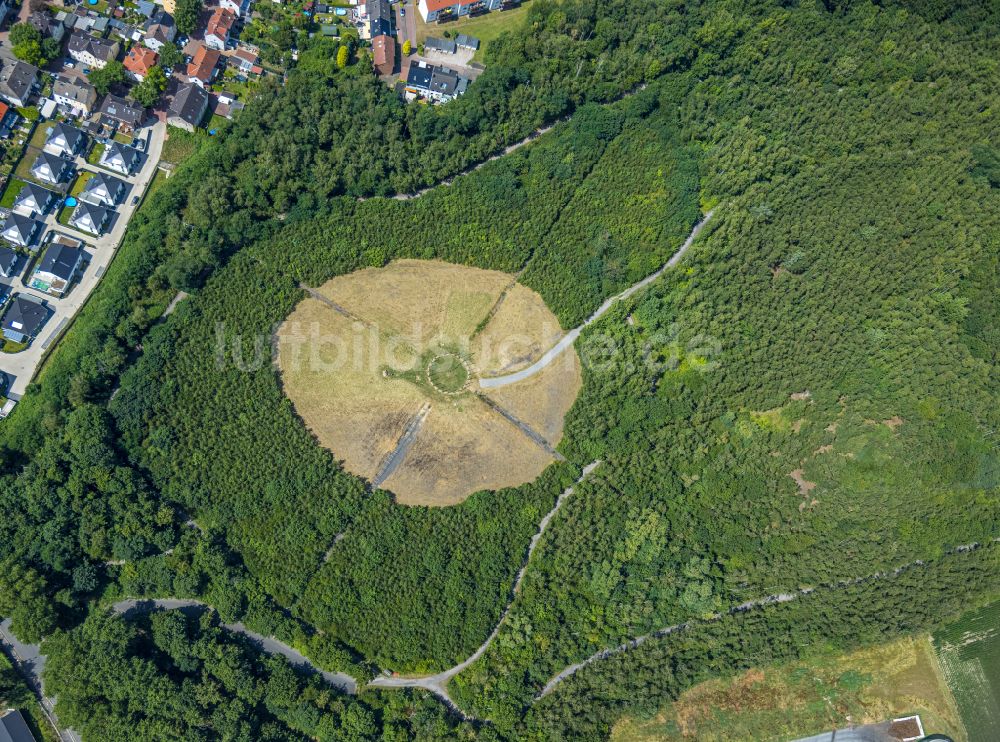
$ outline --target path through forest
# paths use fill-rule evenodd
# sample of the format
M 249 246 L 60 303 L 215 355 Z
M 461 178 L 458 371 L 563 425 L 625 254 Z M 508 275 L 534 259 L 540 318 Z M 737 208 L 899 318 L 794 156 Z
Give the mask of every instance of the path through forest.
M 609 298 L 578 327 L 571 330 L 533 364 L 520 371 L 507 375 L 479 379 L 480 388 L 496 388 L 506 386 L 529 378 L 545 368 L 575 342 L 585 327 L 596 321 L 616 303 L 628 298 L 660 277 L 667 270 L 677 265 L 713 214 L 715 210 L 710 210 L 694 227 L 683 244 L 660 269 L 616 295 Z

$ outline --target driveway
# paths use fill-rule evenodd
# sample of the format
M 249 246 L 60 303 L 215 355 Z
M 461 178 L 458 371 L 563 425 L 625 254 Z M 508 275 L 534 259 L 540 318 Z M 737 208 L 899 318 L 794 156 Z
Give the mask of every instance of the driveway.
M 39 334 L 25 350 L 15 354 L 0 354 L 0 369 L 7 377 L 9 385 L 7 395 L 10 399 L 19 400 L 39 367 L 43 357 L 85 302 L 104 274 L 122 239 L 128 224 L 138 206 L 132 206 L 133 197 L 144 195 L 155 174 L 162 150 L 167 126 L 161 121 L 151 127 L 152 131 L 146 151 L 146 158 L 139 172 L 131 177 L 110 173 L 129 184 L 130 188 L 123 204 L 116 207 L 116 217 L 109 232 L 99 237 L 77 231 L 57 222 L 58 208 L 45 217 L 46 231 L 60 232 L 85 242 L 89 263 L 68 294 L 61 298 L 53 297 L 23 285 L 19 277 L 0 280 L 10 293 L 24 293 L 44 299 L 52 314 Z M 76 164 L 80 171 L 103 172 L 85 162 L 84 157 L 77 157 Z

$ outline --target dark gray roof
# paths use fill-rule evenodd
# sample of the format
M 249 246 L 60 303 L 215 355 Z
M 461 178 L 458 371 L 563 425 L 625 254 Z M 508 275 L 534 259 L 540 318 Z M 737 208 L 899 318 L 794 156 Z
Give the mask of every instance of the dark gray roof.
M 20 712 L 16 710 L 13 710 L 0 717 L 0 742 L 36 742 Z
M 417 64 L 411 64 L 409 70 L 406 81 L 407 85 L 420 89 L 429 89 L 433 67 L 429 65 L 425 66 L 421 66 Z
M 99 110 L 101 113 L 106 115 L 133 128 L 137 128 L 143 121 L 146 113 L 142 107 L 130 105 L 125 99 L 109 93 L 103 100 Z
M 81 197 L 92 193 L 103 186 L 113 198 L 117 198 L 119 192 L 125 185 L 124 181 L 104 173 L 96 173 L 87 182 L 81 194 Z
M 457 46 L 455 42 L 450 40 L 432 37 L 428 37 L 425 41 L 425 48 L 427 48 L 443 52 L 453 54 L 457 51 Z
M 33 183 L 26 183 L 22 188 L 15 199 L 14 204 L 15 208 L 30 199 L 40 208 L 44 208 L 56 195 L 54 192 Z
M 58 277 L 68 282 L 72 277 L 79 262 L 83 255 L 83 251 L 79 248 L 55 242 L 48 247 L 37 268 L 38 271 L 49 273 Z
M 366 9 L 369 16 L 370 33 L 371 39 L 382 34 L 393 36 L 393 14 L 392 9 L 388 0 L 370 0 L 366 5 Z
M 117 51 L 115 42 L 97 38 L 84 33 L 73 32 L 70 37 L 68 48 L 71 54 L 75 52 L 80 53 L 88 52 L 98 59 L 109 61 L 116 55 Z
M 5 276 L 9 276 L 12 270 L 16 264 L 18 259 L 17 253 L 11 248 L 4 246 L 0 246 L 0 270 Z
M 96 89 L 86 81 L 75 77 L 68 77 L 60 75 L 56 79 L 54 86 L 54 93 L 63 97 L 76 101 L 87 101 L 96 98 Z
M 46 12 L 39 11 L 35 11 L 30 14 L 27 22 L 37 30 L 44 35 L 51 35 L 51 29 L 56 23 L 54 18 Z
M 11 62 L 8 58 L 4 58 L 0 70 L 0 91 L 17 99 L 25 99 L 31 92 L 33 87 L 37 81 L 37 77 L 39 72 L 38 68 L 19 60 Z
M 15 212 L 11 212 L 0 229 L 4 234 L 9 228 L 14 227 L 20 237 L 22 242 L 26 243 L 30 241 L 33 236 L 42 223 L 30 217 L 23 216 Z
M 75 223 L 81 216 L 89 214 L 95 226 L 99 228 L 103 226 L 107 219 L 110 212 L 106 208 L 81 200 L 79 200 L 71 218 L 71 223 Z
M 70 165 L 69 161 L 45 151 L 41 151 L 32 166 L 32 172 L 43 162 L 47 163 L 52 171 L 53 175 L 57 177 Z
M 198 125 L 207 107 L 209 100 L 208 93 L 195 84 L 188 84 L 181 87 L 176 94 L 168 110 L 168 117 L 177 117 L 194 126 Z
M 458 84 L 459 76 L 452 71 L 442 68 L 434 68 L 432 72 L 429 89 L 437 93 L 450 96 L 455 94 Z
M 25 336 L 34 336 L 48 318 L 49 313 L 46 307 L 42 305 L 40 301 L 24 294 L 17 294 L 13 299 L 0 324 L 3 330 L 11 330 Z
M 163 10 L 161 9 L 149 18 L 145 26 L 146 31 L 150 29 L 154 26 L 163 26 L 172 29 L 176 27 L 174 19 L 171 15 Z
M 476 37 L 471 36 L 464 34 L 458 34 L 456 38 L 456 42 L 458 46 L 464 47 L 476 50 L 478 50 L 481 41 Z
M 48 143 L 58 136 L 64 137 L 69 148 L 75 151 L 85 138 L 85 134 L 80 129 L 61 122 L 54 125 L 46 141 Z

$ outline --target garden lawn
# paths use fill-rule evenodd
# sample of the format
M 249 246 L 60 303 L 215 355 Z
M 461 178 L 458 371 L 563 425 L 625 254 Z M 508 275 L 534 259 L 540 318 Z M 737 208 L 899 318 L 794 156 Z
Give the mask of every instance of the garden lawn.
M 94 144 L 86 159 L 87 162 L 92 165 L 98 166 L 101 157 L 105 149 L 105 145 L 98 142 Z
M 410 11 L 416 13 L 416 31 L 418 44 L 423 44 L 427 37 L 443 37 L 445 31 L 452 31 L 452 36 L 461 33 L 480 38 L 481 44 L 472 61 L 482 62 L 487 44 L 505 31 L 515 28 L 521 24 L 526 17 L 531 5 L 530 0 L 517 8 L 506 11 L 493 11 L 475 18 L 464 18 L 457 21 L 443 24 L 425 23 L 417 11 Z
M 25 181 L 15 178 L 11 178 L 8 183 L 0 199 L 0 207 L 7 208 L 12 208 L 15 200 L 21 189 L 26 185 Z

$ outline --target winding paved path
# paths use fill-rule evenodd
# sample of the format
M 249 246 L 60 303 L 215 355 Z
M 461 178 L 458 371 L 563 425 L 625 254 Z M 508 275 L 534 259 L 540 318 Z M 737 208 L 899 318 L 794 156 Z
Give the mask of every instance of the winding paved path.
M 513 605 L 514 599 L 519 591 L 532 555 L 556 512 L 560 509 L 564 501 L 573 494 L 575 486 L 583 482 L 601 463 L 598 459 L 584 467 L 579 478 L 559 495 L 553 507 L 541 520 L 537 531 L 530 541 L 524 560 L 512 586 L 508 604 L 492 632 L 474 653 L 460 663 L 446 670 L 431 676 L 415 677 L 377 677 L 368 684 L 373 687 L 392 688 L 420 688 L 434 693 L 465 719 L 471 718 L 457 706 L 447 693 L 446 686 L 449 681 L 481 658 L 498 634 Z
M 251 639 L 265 653 L 283 656 L 294 666 L 318 673 L 330 686 L 349 694 L 357 694 L 357 681 L 351 676 L 344 673 L 336 673 L 323 670 L 291 646 L 273 637 L 266 636 L 253 632 L 241 623 L 222 624 L 224 629 Z M 126 599 L 113 604 L 111 608 L 114 612 L 126 617 L 141 612 L 147 612 L 155 609 L 166 610 L 200 609 L 211 607 L 202 601 L 190 599 Z
M 553 507 L 541 520 L 537 531 L 530 541 L 524 560 L 510 591 L 510 599 L 502 615 L 491 633 L 479 648 L 463 662 L 436 675 L 410 678 L 381 676 L 371 681 L 368 686 L 384 688 L 420 688 L 434 693 L 459 715 L 466 719 L 470 718 L 448 695 L 445 686 L 450 679 L 465 670 L 482 656 L 496 637 L 509 613 L 525 576 L 530 559 L 549 524 L 566 499 L 573 494 L 575 486 L 583 482 L 599 465 L 601 461 L 594 461 L 583 468 L 580 476 L 573 485 L 565 489 L 558 497 Z M 262 651 L 286 657 L 294 665 L 316 672 L 321 675 L 328 684 L 350 694 L 357 694 L 357 681 L 347 674 L 326 672 L 292 647 L 273 637 L 264 636 L 251 631 L 241 623 L 222 624 L 226 630 L 246 636 L 258 644 Z M 157 609 L 166 610 L 200 609 L 210 607 L 201 600 L 167 598 L 163 599 L 125 599 L 110 606 L 114 612 L 125 617 Z
M 571 330 L 533 364 L 518 372 L 502 376 L 482 378 L 478 382 L 481 388 L 496 388 L 506 386 L 526 379 L 534 375 L 546 367 L 576 341 L 584 328 L 596 321 L 616 303 L 628 298 L 657 279 L 667 270 L 677 265 L 691 246 L 703 228 L 713 215 L 714 210 L 710 210 L 693 229 L 683 244 L 660 269 L 618 294 L 609 298 L 578 327 Z
M 873 580 L 880 580 L 898 575 L 904 571 L 925 564 L 924 560 L 914 560 L 891 570 L 801 589 L 790 593 L 782 593 L 744 602 L 723 612 L 715 614 L 703 622 L 714 623 L 726 617 L 760 607 L 790 602 L 818 590 L 835 590 Z M 633 638 L 618 646 L 604 649 L 577 663 L 570 665 L 549 680 L 541 692 L 535 697 L 536 701 L 551 693 L 559 684 L 588 665 L 638 647 L 650 640 L 659 638 L 685 630 L 690 625 L 699 621 L 689 621 L 660 629 L 645 635 Z M 959 546 L 945 552 L 946 556 L 968 553 L 978 550 L 984 544 L 976 543 Z M 986 544 L 1000 543 L 1000 538 L 996 538 Z

